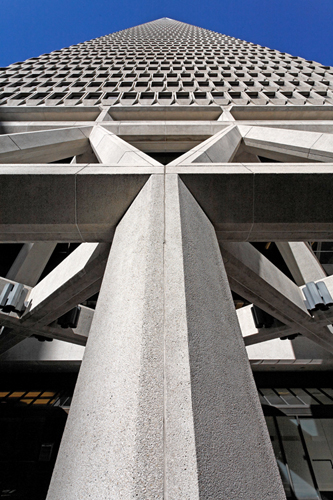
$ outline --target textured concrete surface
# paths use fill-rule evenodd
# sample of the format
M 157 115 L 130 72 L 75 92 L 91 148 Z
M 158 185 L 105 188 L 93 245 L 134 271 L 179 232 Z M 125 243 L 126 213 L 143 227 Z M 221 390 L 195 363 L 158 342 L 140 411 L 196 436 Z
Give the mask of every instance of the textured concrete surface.
M 93 498 L 106 500 L 138 498 L 163 499 L 163 276 L 163 179 L 159 176 L 152 176 L 119 225 L 116 232 L 74 397 L 48 496 L 48 500 L 88 499 Z
M 61 316 L 81 302 L 87 299 L 99 291 L 100 285 L 104 272 L 110 248 L 110 244 L 104 243 L 83 243 L 77 248 L 51 272 L 31 290 L 28 299 L 29 305 L 22 318 L 22 322 L 37 322 L 43 325 L 47 325 Z
M 0 167 L 0 180 L 2 188 L 2 214 L 0 226 L 0 241 L 63 241 L 82 242 L 111 241 L 117 224 L 149 177 L 151 170 L 164 167 L 146 167 L 67 165 L 27 165 L 8 165 Z
M 199 165 L 167 166 L 166 172 L 179 174 L 215 226 L 219 238 L 240 241 L 286 241 L 332 239 L 332 221 L 333 203 L 331 195 L 333 164 L 289 164 L 280 166 L 276 164 L 207 164 Z M 0 241 L 33 241 L 37 240 L 66 241 L 111 241 L 115 227 L 151 173 L 163 173 L 163 166 L 61 165 L 41 165 L 35 166 L 8 165 L 0 167 L 0 177 L 3 188 L 2 203 L 4 208 L 0 228 Z
M 236 125 L 231 125 L 223 129 L 181 156 L 168 165 L 178 165 L 196 163 L 224 163 L 231 162 L 236 153 L 241 141 L 242 137 Z
M 200 499 L 199 489 L 192 402 L 190 365 L 188 341 L 188 331 L 186 307 L 186 293 L 185 289 L 182 234 L 178 187 L 178 176 L 169 174 L 166 178 L 165 195 L 165 331 L 165 424 L 165 478 L 166 498 L 173 500 L 179 499 L 190 500 Z
M 0 161 L 3 163 L 31 163 L 42 162 L 47 163 L 78 154 L 83 154 L 89 145 L 87 136 L 92 127 L 83 127 L 81 128 L 69 128 L 59 129 L 4 135 L 0 136 Z
M 300 333 L 330 352 L 333 352 L 333 335 L 326 325 L 330 324 L 329 318 L 326 317 L 323 323 L 315 321 L 306 309 L 303 295 L 299 287 L 294 283 L 249 243 L 224 242 L 220 245 L 231 289 L 240 295 L 261 308 L 283 323 L 294 328 Z
M 317 280 L 326 277 L 326 273 L 307 242 L 276 242 L 277 246 L 295 281 L 300 286 L 308 282 Z
M 44 269 L 56 246 L 57 242 L 37 242 L 24 244 L 22 248 L 7 274 L 6 278 L 31 286 L 36 285 Z
M 95 126 L 92 131 L 89 138 L 92 148 L 100 163 L 114 163 L 118 165 L 154 166 L 159 166 L 161 164 L 141 151 L 137 150 L 135 147 L 124 141 L 114 134 L 100 126 Z
M 313 161 L 328 162 L 332 161 L 333 155 L 332 134 L 298 130 L 286 130 L 267 127 L 251 127 L 249 128 L 241 126 L 239 129 L 243 136 L 244 144 L 260 154 L 260 149 L 266 152 L 262 155 L 270 158 L 280 160 L 283 156 L 275 156 L 274 152 L 280 155 L 291 155 L 303 159 L 308 159 Z
M 118 227 L 64 441 L 50 494 L 53 500 L 85 498 L 187 500 L 257 500 L 283 497 L 235 314 L 217 241 L 315 241 L 332 240 L 333 117 L 332 96 L 333 68 L 168 19 L 161 20 L 0 69 L 3 91 L 0 97 L 0 160 L 13 164 L 1 167 L 1 242 L 27 242 L 111 242 Z M 34 302 L 29 319 L 0 314 L 7 328 L 0 338 L 0 352 L 34 332 L 85 345 L 92 315 L 91 310 L 76 330 L 64 331 L 47 322 L 99 288 L 104 265 L 99 266 L 99 278 L 90 267 L 71 260 L 31 293 Z M 310 318 L 285 280 L 259 260 L 251 269 L 247 252 L 245 260 L 234 263 L 235 273 L 229 283 L 248 285 L 246 292 L 289 323 L 269 335 L 298 331 L 299 324 L 332 349 L 332 313 L 320 311 Z M 13 348 L 6 359 L 56 363 L 60 357 L 79 364 L 60 342 L 49 343 L 39 350 L 30 339 Z M 275 340 L 266 354 L 263 344 L 251 347 L 260 362 L 279 362 L 273 356 L 289 356 L 292 344 Z M 301 337 L 292 342 L 296 362 L 310 352 L 315 356 L 312 367 L 323 360 L 322 349 Z M 185 154 L 165 168 L 144 153 L 160 153 L 166 162 L 169 153 Z M 304 252 L 295 256 L 304 280 L 310 269 Z M 263 342 L 268 332 L 251 332 L 244 342 Z M 166 58 L 146 56 L 147 40 L 157 56 L 165 51 Z M 258 155 L 286 163 L 258 164 Z M 26 268 L 37 263 L 32 254 L 23 260 Z M 112 73 L 110 55 L 117 58 L 118 73 Z M 177 172 L 197 200 L 197 204 L 182 183 L 178 183 Z M 45 164 L 74 157 L 70 164 Z M 71 64 L 80 60 L 80 71 Z M 20 278 L 27 279 L 26 269 Z
M 167 172 L 179 173 L 180 177 L 213 223 L 220 240 L 249 241 L 312 241 L 332 239 L 332 224 L 333 202 L 330 194 L 333 186 L 332 164 L 288 164 L 284 165 L 272 164 L 237 164 L 211 165 L 207 164 L 197 166 L 167 166 Z
M 233 304 L 214 228 L 177 175 L 166 176 L 165 197 L 163 176 L 152 175 L 120 223 L 116 231 L 66 428 L 48 495 L 48 500 L 75 498 L 121 498 L 206 500 L 210 498 L 234 500 L 253 498 L 280 499 L 284 496 Z
M 84 346 L 82 346 L 71 344 L 58 340 L 54 340 L 51 342 L 41 342 L 32 336 L 31 338 L 27 338 L 0 356 L 1 363 L 6 361 L 17 362 L 27 361 L 38 362 L 60 361 L 64 362 L 69 361 L 81 361 L 84 353 Z
M 231 500 L 252 499 L 284 499 L 285 497 L 249 364 L 230 291 L 228 282 L 214 228 L 182 182 L 179 185 L 185 292 L 191 379 L 192 401 L 198 469 L 200 499 L 226 499 Z

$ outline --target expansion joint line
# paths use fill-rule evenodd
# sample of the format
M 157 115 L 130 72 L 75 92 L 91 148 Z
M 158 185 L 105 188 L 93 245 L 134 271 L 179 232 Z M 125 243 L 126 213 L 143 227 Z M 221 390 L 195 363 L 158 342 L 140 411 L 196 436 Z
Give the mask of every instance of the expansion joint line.
M 165 256 L 166 234 L 166 166 L 164 166 L 163 179 L 163 249 L 163 500 L 168 500 L 167 483 L 167 452 L 166 448 L 167 444 L 166 437 L 167 409 L 167 392 L 166 369 L 166 341 L 165 334 L 166 330 L 165 325 L 166 288 L 166 273 Z
M 77 176 L 86 166 L 85 164 L 79 171 L 75 173 L 74 178 L 74 184 L 75 182 L 74 188 L 74 192 L 75 198 L 74 202 L 75 214 L 75 224 L 82 241 L 83 242 L 85 241 L 81 233 L 80 229 L 78 225 L 77 216 Z

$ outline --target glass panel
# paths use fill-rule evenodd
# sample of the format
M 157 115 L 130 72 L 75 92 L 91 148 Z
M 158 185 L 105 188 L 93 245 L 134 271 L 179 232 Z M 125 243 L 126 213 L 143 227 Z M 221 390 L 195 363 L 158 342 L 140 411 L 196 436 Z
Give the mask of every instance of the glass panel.
M 269 403 L 270 404 L 274 406 L 285 405 L 285 402 L 277 395 L 273 389 L 267 388 L 261 388 L 261 391 L 263 395 Z
M 298 425 L 296 419 L 291 419 L 284 417 L 277 417 L 277 420 L 290 472 L 295 494 L 298 500 L 319 500 L 319 497 L 313 483 L 308 463 L 305 457 L 305 451 L 302 444 L 298 430 Z
M 310 393 L 312 395 L 322 404 L 332 404 L 333 402 L 330 398 L 318 389 L 314 388 L 306 388 L 306 391 Z
M 300 388 L 291 388 L 291 391 L 302 401 L 306 404 L 309 405 L 318 405 L 319 403 L 309 394 L 304 390 Z
M 284 388 L 277 388 L 276 391 L 283 400 L 289 405 L 298 405 L 302 404 L 288 389 Z
M 292 498 L 292 494 L 291 490 L 289 473 L 288 468 L 286 464 L 283 452 L 280 446 L 279 438 L 274 420 L 274 417 L 265 417 L 272 444 L 272 445 L 277 462 L 284 489 L 286 493 L 287 498 Z
M 333 399 L 333 389 L 331 388 L 323 388 L 322 390 L 329 396 Z M 333 402 L 332 400 L 331 405 Z
M 333 419 L 323 419 L 301 418 L 300 422 L 306 444 L 320 492 L 321 491 L 333 491 Z
M 13 392 L 7 397 L 12 398 L 16 398 L 21 397 L 26 393 L 24 392 Z

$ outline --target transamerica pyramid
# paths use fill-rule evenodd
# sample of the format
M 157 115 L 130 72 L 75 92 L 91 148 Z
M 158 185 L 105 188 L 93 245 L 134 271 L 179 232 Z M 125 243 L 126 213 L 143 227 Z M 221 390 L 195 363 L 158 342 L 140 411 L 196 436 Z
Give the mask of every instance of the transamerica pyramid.
M 106 105 L 206 105 L 215 103 L 219 105 L 299 105 L 310 104 L 314 105 L 333 104 L 332 84 L 333 69 L 320 64 L 214 32 L 165 18 L 89 41 L 2 68 L 0 79 L 2 90 L 0 105 L 49 105 L 53 106 Z
M 0 68 L 0 419 L 5 442 L 1 454 L 0 497 L 41 500 L 131 500 L 235 500 L 332 499 L 333 349 L 333 68 L 168 18 L 164 18 Z

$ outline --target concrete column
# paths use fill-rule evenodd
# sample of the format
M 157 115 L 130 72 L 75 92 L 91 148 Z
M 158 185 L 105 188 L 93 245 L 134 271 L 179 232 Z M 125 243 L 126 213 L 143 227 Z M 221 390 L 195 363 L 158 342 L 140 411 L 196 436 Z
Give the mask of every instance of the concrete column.
M 47 498 L 49 500 L 89 499 L 108 500 L 133 499 L 163 499 L 163 277 L 163 177 L 155 174 L 147 182 L 117 227 L 111 249 L 72 404 Z
M 326 274 L 320 263 L 308 244 L 304 242 L 277 242 L 276 244 L 297 285 L 301 286 L 311 281 L 314 281 L 326 277 Z
M 68 420 L 48 494 L 47 500 L 89 499 L 192 500 L 224 499 L 231 500 L 265 499 L 280 500 L 285 498 L 238 323 L 214 228 L 192 196 L 176 175 L 165 175 L 165 188 L 163 176 L 153 175 L 136 198 L 116 230 Z
M 286 499 L 283 489 L 243 341 L 219 247 L 213 226 L 188 190 L 175 174 L 166 177 L 165 311 L 165 463 L 165 497 L 170 500 L 187 499 L 221 499 L 233 500 L 266 499 Z

